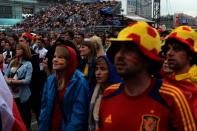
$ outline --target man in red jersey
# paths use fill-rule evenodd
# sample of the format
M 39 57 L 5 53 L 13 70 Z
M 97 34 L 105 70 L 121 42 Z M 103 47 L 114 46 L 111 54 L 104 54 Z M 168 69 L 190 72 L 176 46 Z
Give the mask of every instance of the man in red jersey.
M 163 84 L 161 80 L 152 77 L 160 68 L 162 63 L 162 59 L 158 55 L 161 46 L 160 39 L 158 32 L 153 28 L 144 22 L 137 22 L 121 30 L 117 38 L 111 39 L 112 44 L 109 50 L 108 55 L 112 58 L 114 58 L 114 62 L 117 71 L 124 81 L 123 83 L 110 86 L 104 91 L 103 98 L 101 102 L 100 111 L 99 127 L 98 130 L 103 131 L 169 131 L 173 130 L 184 131 L 195 131 L 196 127 L 193 116 L 194 115 L 190 114 L 191 110 L 185 97 L 179 89 L 175 87 L 167 87 Z
M 179 87 L 179 88 L 184 94 L 189 102 L 189 106 L 190 105 L 192 109 L 192 113 L 195 114 L 196 122 L 197 120 L 197 70 L 197 34 L 193 29 L 188 26 L 180 26 L 173 30 L 167 37 L 165 41 L 165 45 L 162 48 L 163 53 L 166 58 L 167 64 L 168 64 L 168 68 L 172 71 L 171 75 L 166 76 L 164 79 L 164 83 L 170 86 L 174 86 Z

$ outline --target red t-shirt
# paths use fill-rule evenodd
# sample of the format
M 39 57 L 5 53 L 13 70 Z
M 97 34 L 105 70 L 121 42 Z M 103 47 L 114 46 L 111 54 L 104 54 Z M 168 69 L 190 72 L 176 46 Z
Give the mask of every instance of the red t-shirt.
M 57 99 L 55 99 L 54 107 L 51 122 L 52 120 L 51 125 L 52 123 L 51 127 L 51 131 L 60 131 L 61 129 L 61 123 L 63 116 L 62 118 L 63 113 L 62 115 L 62 110 L 61 108 L 63 100 L 64 94 L 66 90 L 66 88 L 60 91 L 58 91 L 58 94 Z
M 181 114 L 180 116 L 182 110 L 180 110 L 175 101 L 173 97 L 161 93 L 159 88 L 153 87 L 153 88 L 146 91 L 142 94 L 138 96 L 134 97 L 128 96 L 126 92 L 125 92 L 123 88 L 120 92 L 115 95 L 111 97 L 106 98 L 106 97 L 102 100 L 100 108 L 100 117 L 99 130 L 102 131 L 169 131 L 169 127 L 172 131 L 175 128 L 179 130 L 180 131 L 184 131 L 184 127 L 182 121 Z M 167 101 L 167 103 L 164 102 Z

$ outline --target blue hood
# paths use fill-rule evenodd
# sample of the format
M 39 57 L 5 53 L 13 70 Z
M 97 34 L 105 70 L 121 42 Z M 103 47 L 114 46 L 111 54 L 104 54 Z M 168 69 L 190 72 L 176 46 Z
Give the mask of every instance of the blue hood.
M 109 72 L 109 74 L 108 81 L 110 85 L 113 84 L 122 82 L 122 80 L 120 76 L 118 75 L 115 67 L 110 61 L 107 56 L 101 56 L 97 58 L 103 58 L 106 62 L 108 66 Z

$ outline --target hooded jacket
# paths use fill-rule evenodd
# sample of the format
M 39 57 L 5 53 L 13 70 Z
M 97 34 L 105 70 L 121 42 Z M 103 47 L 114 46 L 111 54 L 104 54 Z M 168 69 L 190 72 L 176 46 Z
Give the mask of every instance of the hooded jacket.
M 97 84 L 94 89 L 94 91 L 91 99 L 90 106 L 89 118 L 88 119 L 89 131 L 95 131 L 96 128 L 98 128 L 99 114 L 99 110 L 100 104 L 102 97 L 102 96 L 104 89 L 98 84 Z M 101 56 L 97 58 L 101 58 L 104 59 L 107 64 L 109 72 L 108 81 L 106 82 L 110 85 L 120 83 L 122 81 L 120 77 L 117 73 L 115 67 L 109 60 L 107 56 Z
M 66 89 L 63 95 L 63 99 L 61 104 L 60 107 L 62 116 L 61 117 L 61 123 L 60 127 L 62 131 L 82 131 L 86 129 L 87 128 L 88 108 L 88 97 L 89 89 L 88 84 L 82 73 L 78 70 L 76 70 L 77 64 L 77 59 L 76 55 L 73 50 L 69 47 L 64 46 L 68 49 L 70 56 L 68 60 L 67 58 L 67 71 L 65 79 L 67 83 Z M 39 130 L 42 131 L 47 131 L 51 130 L 51 126 L 53 117 L 53 111 L 55 104 L 57 101 L 58 90 L 57 89 L 57 77 L 55 74 L 51 74 L 46 81 L 41 102 L 41 110 L 39 120 Z

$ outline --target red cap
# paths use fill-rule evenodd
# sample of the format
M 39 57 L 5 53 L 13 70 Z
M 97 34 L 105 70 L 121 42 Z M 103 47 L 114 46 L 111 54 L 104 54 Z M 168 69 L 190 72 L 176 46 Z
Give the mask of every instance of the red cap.
M 33 40 L 31 39 L 33 38 L 31 34 L 25 32 L 21 35 L 29 39 L 29 40 Z

